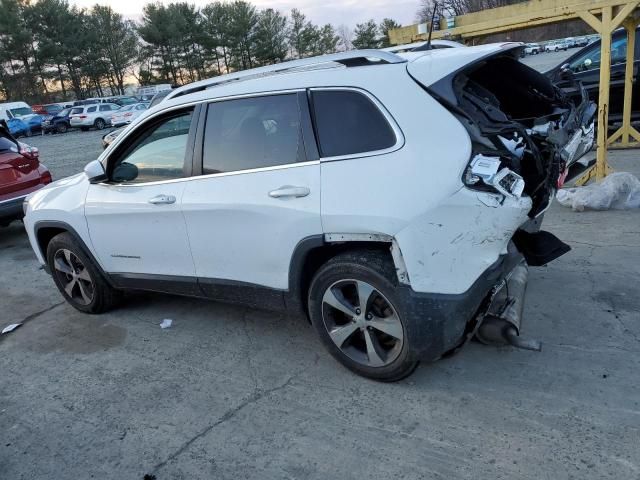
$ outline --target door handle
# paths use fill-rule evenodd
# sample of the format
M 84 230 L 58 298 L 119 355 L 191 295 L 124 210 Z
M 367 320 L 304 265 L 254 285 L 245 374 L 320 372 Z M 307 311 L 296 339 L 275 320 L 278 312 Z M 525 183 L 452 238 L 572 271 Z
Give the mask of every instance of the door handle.
M 275 190 L 269 191 L 269 196 L 273 198 L 304 197 L 310 194 L 310 189 L 306 187 L 287 186 L 283 186 Z
M 172 204 L 176 202 L 176 197 L 172 195 L 166 195 L 162 194 L 154 197 L 148 200 L 148 202 L 155 205 L 162 204 Z

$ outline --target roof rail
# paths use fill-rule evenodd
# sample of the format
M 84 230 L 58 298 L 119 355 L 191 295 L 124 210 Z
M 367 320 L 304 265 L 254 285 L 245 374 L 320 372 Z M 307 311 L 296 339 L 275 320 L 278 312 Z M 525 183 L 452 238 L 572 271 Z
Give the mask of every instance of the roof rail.
M 176 97 L 193 93 L 214 87 L 238 81 L 250 80 L 274 75 L 327 68 L 364 66 L 405 63 L 407 60 L 393 53 L 374 49 L 363 49 L 343 52 L 319 56 L 285 62 L 223 75 L 189 84 L 174 90 L 166 96 L 163 102 Z

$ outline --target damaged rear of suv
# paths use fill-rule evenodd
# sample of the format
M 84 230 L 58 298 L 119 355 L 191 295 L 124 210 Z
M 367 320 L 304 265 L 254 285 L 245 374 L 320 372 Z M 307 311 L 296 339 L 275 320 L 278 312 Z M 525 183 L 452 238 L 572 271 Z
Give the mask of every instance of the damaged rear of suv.
M 507 196 L 528 196 L 533 200 L 529 216 L 534 219 L 548 207 L 557 186 L 561 186 L 569 167 L 592 148 L 594 140 L 594 121 L 596 106 L 589 99 L 584 88 L 581 103 L 577 105 L 547 78 L 518 60 L 519 46 L 507 43 L 500 52 L 478 60 L 428 86 L 428 91 L 453 113 L 466 128 L 473 143 L 473 155 L 462 179 L 467 188 L 488 191 Z M 415 78 L 420 81 L 419 72 Z
M 529 266 L 546 264 L 570 248 L 548 232 L 539 231 L 542 218 L 567 167 L 592 146 L 594 106 L 587 101 L 575 106 L 542 75 L 517 62 L 521 45 L 509 44 L 394 54 L 373 50 L 352 51 L 283 63 L 205 80 L 176 89 L 130 124 L 81 175 L 58 181 L 27 199 L 25 224 L 33 249 L 66 300 L 79 310 L 97 314 L 113 306 L 120 290 L 139 289 L 181 294 L 306 314 L 332 356 L 358 374 L 384 381 L 398 380 L 410 374 L 421 361 L 433 361 L 463 345 L 473 334 L 484 342 L 538 348 L 519 336 Z

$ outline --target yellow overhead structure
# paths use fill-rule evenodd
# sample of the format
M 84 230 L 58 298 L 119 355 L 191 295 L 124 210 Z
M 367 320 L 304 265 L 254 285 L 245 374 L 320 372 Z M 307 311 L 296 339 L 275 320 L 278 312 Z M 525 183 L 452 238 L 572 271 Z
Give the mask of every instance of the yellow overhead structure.
M 600 127 L 608 124 L 608 115 L 610 80 L 610 68 L 600 68 L 598 118 L 597 147 L 595 168 L 588 171 L 578 180 L 577 184 L 583 184 L 593 178 L 603 179 L 611 170 L 607 162 L 607 147 L 640 147 L 640 133 L 631 124 L 631 109 L 635 38 L 635 30 L 640 21 L 634 14 L 640 2 L 635 0 L 532 0 L 527 2 L 482 11 L 456 17 L 452 28 L 443 28 L 432 33 L 433 39 L 454 37 L 465 39 L 523 29 L 575 19 L 582 19 L 594 30 L 601 35 L 601 66 L 611 64 L 611 33 L 622 26 L 627 30 L 627 43 L 623 119 L 622 126 L 608 138 L 608 129 Z M 421 32 L 418 24 L 389 31 L 389 36 L 391 44 L 403 44 L 426 39 L 427 33 Z M 447 21 L 442 21 L 441 26 L 446 27 Z

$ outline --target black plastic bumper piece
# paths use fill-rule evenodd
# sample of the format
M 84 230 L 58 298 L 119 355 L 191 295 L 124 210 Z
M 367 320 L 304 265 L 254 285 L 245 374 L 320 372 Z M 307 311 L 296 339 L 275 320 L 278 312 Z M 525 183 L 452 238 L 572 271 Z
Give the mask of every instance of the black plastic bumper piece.
M 523 230 L 518 230 L 514 236 L 513 241 L 518 249 L 525 258 L 529 266 L 542 266 L 552 261 L 570 251 L 571 247 L 563 242 L 554 235 L 546 231 L 540 231 L 533 233 L 527 232 Z
M 405 308 L 407 335 L 411 350 L 418 359 L 428 361 L 436 360 L 449 351 L 460 345 L 464 337 L 467 324 L 474 319 L 483 302 L 493 287 L 504 279 L 522 260 L 522 255 L 512 247 L 509 254 L 503 255 L 479 277 L 467 291 L 461 294 L 444 294 L 415 292 L 410 287 L 403 287 L 399 289 Z

